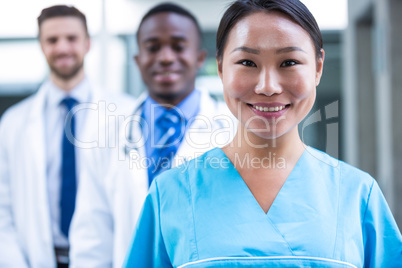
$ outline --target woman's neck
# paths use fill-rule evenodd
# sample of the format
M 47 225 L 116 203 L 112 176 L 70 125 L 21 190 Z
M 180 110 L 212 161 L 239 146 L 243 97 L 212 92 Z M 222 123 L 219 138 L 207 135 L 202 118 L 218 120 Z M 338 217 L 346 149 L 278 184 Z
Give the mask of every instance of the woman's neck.
M 223 149 L 229 158 L 254 159 L 275 158 L 277 163 L 285 161 L 287 166 L 288 165 L 292 166 L 296 164 L 298 160 L 305 150 L 306 146 L 301 140 L 298 131 L 297 127 L 279 137 L 272 139 L 263 138 L 249 131 L 239 124 L 239 127 L 236 135 L 232 142 Z

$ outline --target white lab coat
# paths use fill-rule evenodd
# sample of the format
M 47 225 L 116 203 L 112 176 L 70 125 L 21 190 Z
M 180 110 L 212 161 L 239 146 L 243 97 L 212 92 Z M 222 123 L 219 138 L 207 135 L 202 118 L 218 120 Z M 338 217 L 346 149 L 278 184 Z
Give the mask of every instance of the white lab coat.
M 141 115 L 143 103 L 147 95 L 143 95 L 135 108 L 131 128 L 128 123 L 121 126 L 123 135 L 119 140 L 119 144 L 113 148 L 103 148 L 91 151 L 92 157 L 86 157 L 92 161 L 87 164 L 82 177 L 82 184 L 78 193 L 78 205 L 73 219 L 70 236 L 70 255 L 72 268 L 113 267 L 121 267 L 128 248 L 137 219 L 148 191 L 148 177 L 146 165 L 146 156 L 144 148 L 141 144 L 142 132 L 137 120 Z M 185 159 L 193 158 L 216 146 L 222 146 L 230 142 L 234 135 L 237 125 L 237 121 L 230 113 L 225 103 L 213 100 L 208 94 L 203 92 L 201 96 L 199 118 L 192 123 L 183 140 L 173 161 L 173 165 L 178 165 Z M 130 134 L 137 141 L 128 143 L 127 138 Z M 206 145 L 196 147 L 194 143 Z
M 0 120 L 0 267 L 56 268 L 56 263 L 52 238 L 51 222 L 46 181 L 46 149 L 44 111 L 47 87 L 41 87 L 38 92 L 7 110 Z M 82 133 L 82 141 L 96 141 L 94 135 L 97 129 L 104 127 L 102 115 L 98 112 L 103 110 L 95 108 L 105 100 L 109 103 L 118 104 L 115 112 L 124 114 L 124 110 L 133 105 L 134 100 L 130 98 L 124 98 L 110 95 L 98 90 L 91 89 L 91 106 L 94 110 L 90 109 L 86 110 L 86 128 Z M 82 153 L 78 149 L 77 155 L 80 160 Z

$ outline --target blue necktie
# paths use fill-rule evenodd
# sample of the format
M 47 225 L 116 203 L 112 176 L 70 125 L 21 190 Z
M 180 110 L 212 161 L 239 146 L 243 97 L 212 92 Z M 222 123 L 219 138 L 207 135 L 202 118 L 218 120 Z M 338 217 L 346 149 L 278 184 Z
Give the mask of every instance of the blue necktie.
M 70 225 L 71 220 L 74 212 L 75 207 L 76 193 L 77 188 L 76 173 L 75 148 L 74 146 L 75 128 L 75 119 L 72 112 L 70 113 L 71 109 L 77 104 L 76 100 L 72 98 L 66 98 L 61 101 L 67 109 L 67 115 L 66 119 L 64 123 L 64 128 L 62 140 L 62 158 L 61 173 L 62 177 L 61 194 L 60 204 L 61 212 L 61 231 L 67 238 Z
M 151 163 L 148 169 L 148 173 L 149 183 L 151 183 L 154 177 L 171 167 L 171 161 L 176 153 L 179 146 L 183 138 L 185 129 L 185 121 L 175 109 L 169 109 L 158 119 L 156 123 L 158 127 L 162 130 L 162 136 L 156 145 L 151 156 Z

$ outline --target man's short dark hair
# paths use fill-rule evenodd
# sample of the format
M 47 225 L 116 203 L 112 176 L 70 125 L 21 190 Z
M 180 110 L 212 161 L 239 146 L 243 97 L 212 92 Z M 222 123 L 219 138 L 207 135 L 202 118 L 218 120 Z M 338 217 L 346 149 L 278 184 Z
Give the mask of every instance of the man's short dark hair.
M 48 19 L 52 18 L 61 17 L 75 17 L 81 20 L 84 26 L 87 36 L 89 36 L 88 31 L 88 29 L 85 15 L 80 11 L 76 8 L 72 6 L 60 5 L 56 5 L 43 9 L 40 15 L 37 19 L 38 23 L 39 31 L 40 34 L 40 28 L 43 22 Z
M 193 14 L 191 12 L 184 8 L 176 4 L 169 2 L 166 2 L 159 4 L 150 9 L 142 18 L 137 30 L 137 43 L 139 40 L 139 32 L 141 27 L 145 20 L 154 15 L 161 13 L 173 13 L 181 15 L 186 17 L 193 21 L 197 29 L 200 44 L 201 46 L 202 37 L 202 33 L 201 28 L 197 20 Z

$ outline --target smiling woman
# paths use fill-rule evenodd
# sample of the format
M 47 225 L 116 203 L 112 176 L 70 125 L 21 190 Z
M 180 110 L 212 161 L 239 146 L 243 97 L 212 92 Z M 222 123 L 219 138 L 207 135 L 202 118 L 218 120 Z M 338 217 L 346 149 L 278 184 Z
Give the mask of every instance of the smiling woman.
M 153 181 L 134 235 L 134 239 L 126 260 L 126 267 L 251 267 L 255 266 L 274 267 L 398 267 L 402 261 L 402 236 L 375 180 L 367 174 L 304 144 L 300 138 L 297 127 L 310 111 L 315 101 L 316 87 L 320 83 L 325 57 L 320 30 L 308 9 L 299 0 L 237 0 L 227 9 L 222 18 L 217 35 L 217 56 L 218 72 L 223 84 L 225 101 L 233 114 L 239 121 L 237 134 L 230 144 L 222 148 L 216 148 L 180 167 L 167 171 Z
M 272 12 L 268 17 L 263 11 L 248 16 L 237 23 L 231 30 L 227 38 L 231 41 L 225 45 L 223 55 L 218 58 L 218 72 L 224 86 L 224 97 L 231 111 L 245 126 L 248 122 L 248 129 L 259 129 L 258 136 L 265 138 L 278 138 L 285 134 L 299 136 L 296 127 L 309 112 L 314 104 L 316 87 L 320 80 L 323 67 L 324 53 L 322 49 L 318 51 L 317 58 L 310 35 L 297 24 L 278 12 Z M 222 51 L 218 50 L 218 56 Z

